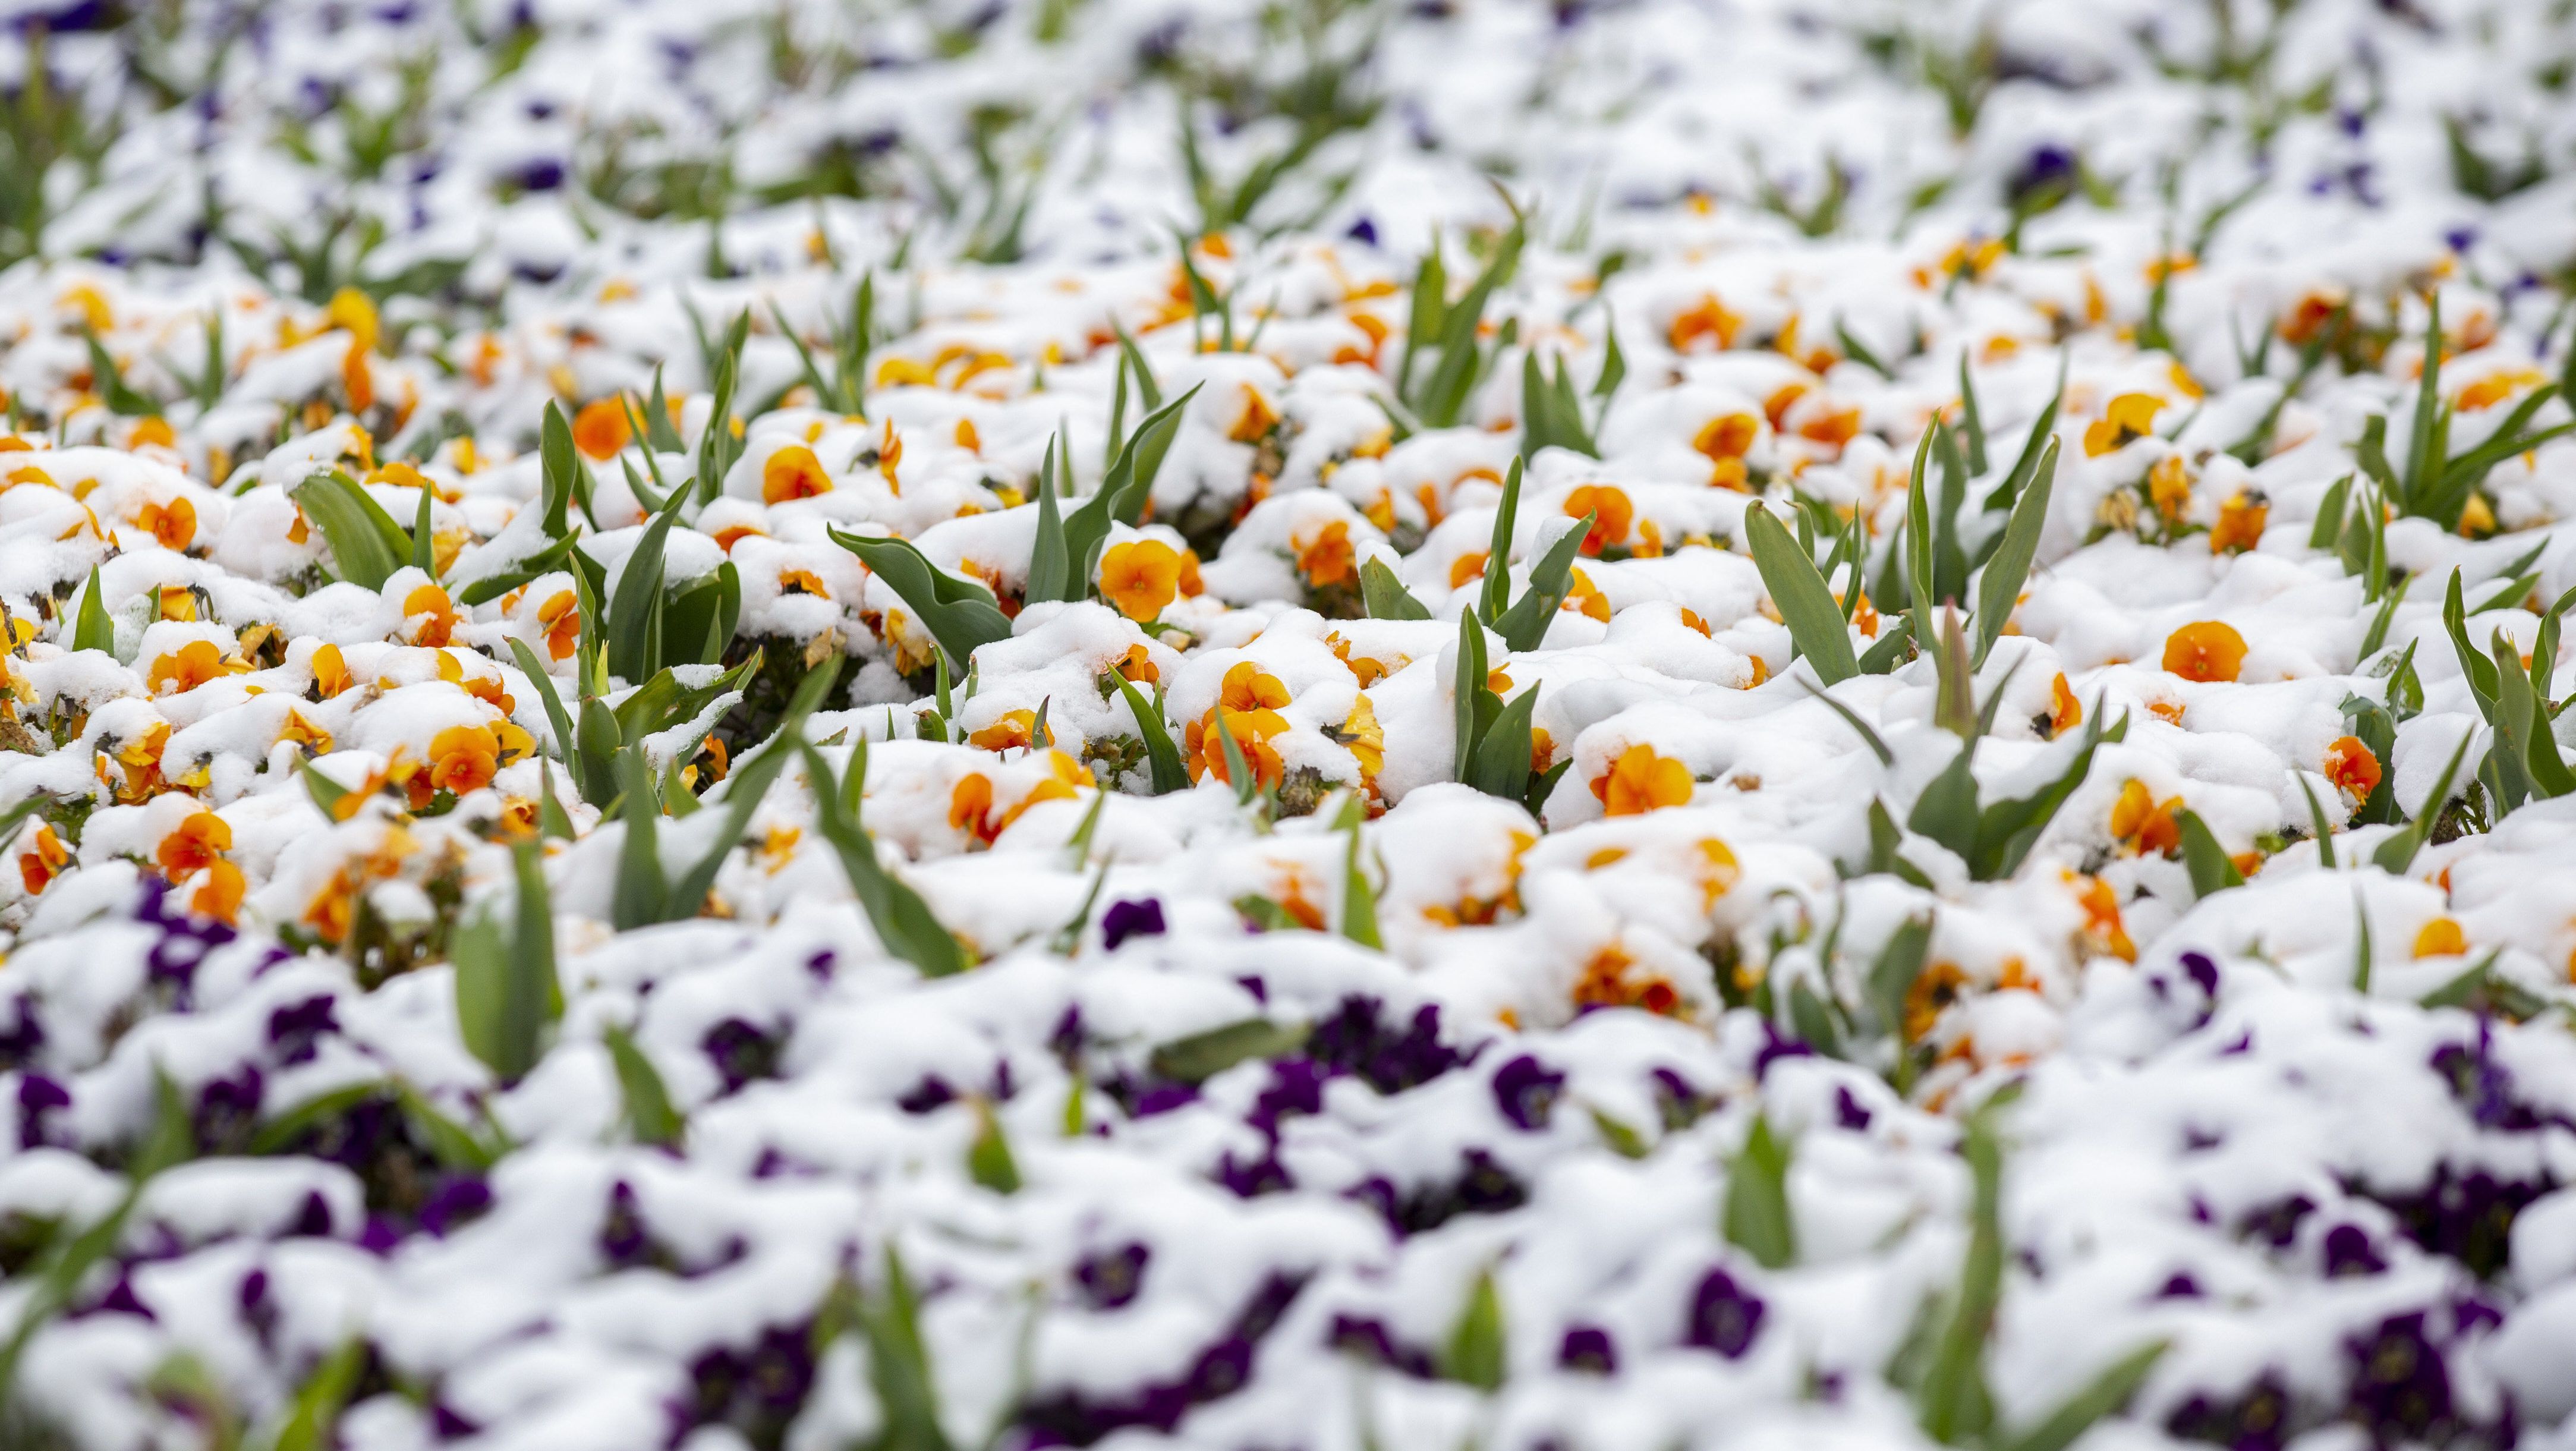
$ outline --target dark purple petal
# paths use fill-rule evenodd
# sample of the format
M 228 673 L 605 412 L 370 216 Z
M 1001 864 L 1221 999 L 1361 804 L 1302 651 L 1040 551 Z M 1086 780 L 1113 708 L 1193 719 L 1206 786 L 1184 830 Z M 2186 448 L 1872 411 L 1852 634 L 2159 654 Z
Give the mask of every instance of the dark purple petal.
M 1074 1268 L 1074 1278 L 1086 1304 L 1096 1310 L 1116 1309 L 1132 1302 L 1141 1291 L 1143 1276 L 1151 1257 L 1150 1248 L 1139 1241 L 1128 1243 L 1084 1257 Z
M 1141 936 L 1159 936 L 1166 932 L 1166 924 L 1163 909 L 1158 899 L 1148 898 L 1139 900 L 1122 900 L 1111 904 L 1102 916 L 1101 927 L 1104 948 L 1113 951 L 1130 938 Z
M 1684 1338 L 1687 1345 L 1713 1351 L 1730 1359 L 1742 1357 L 1758 1337 L 1768 1308 L 1763 1300 L 1740 1285 L 1725 1269 L 1712 1269 L 1700 1283 L 1694 1295 Z
M 1615 1346 L 1607 1331 L 1593 1326 L 1574 1326 L 1565 1332 L 1560 1345 L 1558 1362 L 1564 1368 L 1606 1375 L 1614 1373 L 1617 1367 Z
M 1553 1106 L 1564 1086 L 1565 1075 L 1548 1070 L 1532 1055 L 1522 1054 L 1506 1062 L 1496 1073 L 1491 1087 L 1499 1110 L 1508 1121 L 1523 1132 L 1544 1129 L 1551 1118 Z
M 71 1105 L 71 1095 L 60 1083 L 42 1074 L 27 1072 L 20 1077 L 17 1093 L 19 1119 L 18 1140 L 20 1149 L 33 1149 L 51 1142 L 47 1119 Z
M 711 1061 L 729 1094 L 756 1080 L 776 1077 L 782 1045 L 772 1034 L 741 1018 L 726 1018 L 707 1031 L 700 1045 Z
M 276 1062 L 281 1065 L 292 1065 L 310 1061 L 316 1054 L 319 1040 L 323 1034 L 338 1032 L 335 998 L 323 993 L 271 1012 L 267 1026 L 267 1038 Z

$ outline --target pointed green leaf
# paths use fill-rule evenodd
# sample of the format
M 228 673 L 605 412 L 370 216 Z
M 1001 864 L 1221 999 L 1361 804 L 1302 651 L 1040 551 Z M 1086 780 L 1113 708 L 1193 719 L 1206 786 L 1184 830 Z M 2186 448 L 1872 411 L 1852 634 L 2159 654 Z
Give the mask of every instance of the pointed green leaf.
M 2168 1349 L 2168 1342 L 2156 1341 L 2141 1347 L 2111 1364 L 2034 1426 L 1999 1443 L 1998 1451 L 2064 1451 L 2090 1428 L 2125 1405 Z
M 1369 880 L 1360 860 L 1362 836 L 1356 813 L 1349 822 L 1343 870 L 1343 894 L 1340 931 L 1343 936 L 1364 947 L 1382 950 L 1384 943 L 1378 916 L 1376 890 Z M 1353 798 L 1352 806 L 1356 812 L 1357 798 Z
M 2196 899 L 2229 888 L 2242 886 L 2245 880 L 2201 817 L 2185 808 L 2177 817 L 2185 860 Z
M 1569 590 L 1574 558 L 1595 523 L 1596 515 L 1589 512 L 1562 533 L 1543 552 L 1531 572 L 1528 588 L 1492 626 L 1508 651 L 1525 651 L 1539 648 Z
M 1998 512 L 2015 507 L 2021 490 L 2034 478 L 2044 452 L 2055 444 L 2054 431 L 2065 389 L 2069 357 L 2061 352 L 2060 367 L 2055 386 L 2048 402 L 2028 433 L 2022 450 L 2002 484 L 1988 496 L 1983 507 L 1988 512 Z
M 1982 477 L 1988 470 L 1985 430 L 1966 351 L 1962 349 L 1959 359 L 1958 373 L 1962 408 L 1961 430 L 1966 452 L 1965 458 L 1968 474 Z
M 2393 875 L 2404 876 L 2426 841 L 2448 800 L 2451 787 L 2473 736 L 2464 734 L 2453 756 L 2413 819 L 2381 843 L 2372 858 L 2376 865 Z
M 911 1280 L 892 1241 L 887 1241 L 884 1253 L 886 1288 L 863 1308 L 861 1319 L 867 1335 L 870 1382 L 885 1422 L 872 1451 L 951 1451 L 951 1444 L 940 1422 L 936 1382 L 918 1326 L 918 1302 Z
M 1525 461 L 1516 456 L 1507 467 L 1490 539 L 1477 614 L 1488 626 L 1498 622 L 1509 607 L 1509 574 Z
M 1726 1238 L 1768 1269 L 1784 1269 L 1797 1258 L 1795 1223 L 1786 1193 L 1786 1179 L 1791 1160 L 1791 1149 L 1774 1135 L 1766 1116 L 1757 1113 L 1741 1152 L 1732 1161 L 1727 1180 L 1723 1228 Z
M 1183 1083 L 1201 1083 L 1238 1064 L 1256 1059 L 1273 1059 L 1295 1051 L 1305 1043 L 1309 1031 L 1303 1025 L 1278 1023 L 1255 1017 L 1197 1033 L 1155 1047 L 1148 1061 L 1155 1076 Z
M 891 586 L 922 621 L 956 669 L 963 671 L 977 647 L 1011 636 L 1011 623 L 987 588 L 936 569 L 910 541 L 891 537 L 873 538 L 826 529 L 833 541 L 854 553 Z
M 605 1029 L 603 1037 L 622 1089 L 627 1123 L 637 1144 L 677 1148 L 682 1141 L 686 1125 L 671 1101 L 662 1076 L 625 1029 L 612 1024 Z
M 644 411 L 644 427 L 642 433 L 649 454 L 676 454 L 685 452 L 685 443 L 672 423 L 667 397 L 664 390 L 662 368 L 656 365 L 652 386 Z
M 1983 882 L 2005 880 L 2014 874 L 2067 797 L 2084 781 L 2100 743 L 2120 740 L 2126 729 L 2126 716 L 2107 730 L 2098 728 L 2103 702 L 2098 699 L 2089 715 L 2085 737 L 2059 778 L 2030 796 L 2008 799 L 1986 807 L 1980 815 L 1975 850 L 1968 854 L 1972 877 Z
M 1484 269 L 1457 302 L 1441 309 L 1438 358 L 1420 393 L 1406 400 L 1429 426 L 1454 427 L 1486 361 L 1476 344 L 1483 313 L 1492 295 L 1514 272 L 1526 237 L 1525 223 L 1517 219 Z
M 1081 598 L 1088 594 L 1089 578 L 1075 580 L 1064 520 L 1056 500 L 1057 438 L 1050 436 L 1035 483 L 1035 506 L 1039 519 L 1024 593 L 1031 603 Z M 1078 587 L 1079 593 L 1067 594 L 1069 586 Z
M 969 964 L 961 946 L 910 887 L 886 871 L 877 859 L 874 841 L 853 815 L 843 809 L 830 765 L 812 745 L 798 742 L 817 801 L 817 826 L 838 854 L 854 893 L 887 951 L 913 964 L 925 977 L 944 977 L 964 971 Z
M 546 573 L 567 567 L 574 544 L 574 536 L 567 534 L 534 555 L 529 556 L 502 572 L 477 579 L 463 585 L 456 595 L 457 602 L 470 607 L 489 602 L 525 585 Z
M 420 489 L 415 522 L 410 534 L 410 564 L 435 580 L 438 576 L 435 560 L 436 555 L 432 524 L 433 490 L 425 485 Z
M 524 1077 L 538 1060 L 543 1031 L 562 1011 L 553 958 L 553 926 L 549 899 L 534 847 L 523 842 L 515 849 L 517 901 L 512 910 L 513 925 L 505 935 L 491 908 L 477 914 L 459 933 L 453 949 L 458 1020 L 466 1046 L 506 1084 Z
M 386 580 L 407 562 L 412 542 L 361 487 L 341 472 L 316 472 L 290 492 L 307 517 L 320 528 L 340 578 L 369 589 L 380 589 Z
M 1532 718 L 1540 687 L 1533 685 L 1506 703 L 1480 734 L 1467 783 L 1484 793 L 1515 801 L 1522 799 L 1531 769 L 1533 747 Z
M 352 1336 L 327 1355 L 299 1389 L 282 1422 L 264 1442 L 264 1451 L 327 1451 L 336 1444 L 336 1427 L 341 1411 L 357 1384 L 368 1354 L 365 1340 Z
M 675 521 L 682 495 L 649 523 L 622 564 L 609 601 L 606 634 L 609 674 L 631 682 L 645 679 L 663 667 L 660 650 L 665 596 L 664 559 L 668 535 Z
M 1445 1348 L 1441 1369 L 1444 1377 L 1489 1392 L 1501 1389 L 1506 1373 L 1506 1331 L 1504 1316 L 1491 1268 L 1479 1271 Z
M 1791 1026 L 1799 1038 L 1824 1056 L 1840 1058 L 1844 1055 L 1843 1045 L 1831 1011 L 1805 979 L 1793 983 L 1789 996 Z
M 1153 794 L 1158 795 L 1187 788 L 1190 782 L 1186 766 L 1171 736 L 1158 705 L 1149 704 L 1133 684 L 1122 677 L 1118 681 L 1118 688 L 1137 723 L 1140 737 L 1146 746 Z
M 2347 474 L 2333 482 L 2322 499 L 2309 537 L 2309 549 L 2320 551 L 2334 550 L 2343 530 L 2348 499 L 2353 485 L 2353 475 Z
M 1766 588 L 1788 628 L 1800 655 L 1808 660 L 1823 683 L 1830 686 L 1859 673 L 1844 614 L 1810 556 L 1758 500 L 1745 513 L 1746 542 Z
M 1933 1344 L 1932 1357 L 1916 1396 L 1921 1426 L 1935 1441 L 1962 1446 L 1989 1431 L 1994 1411 L 1984 1372 L 1985 1355 L 2000 1294 L 2005 1250 L 2001 1224 L 2000 1191 L 2002 1151 L 1991 1121 L 2000 1104 L 1992 1100 L 1969 1118 L 1962 1147 L 1974 1184 L 1970 1238 L 1947 1319 Z
M 1453 677 L 1454 736 L 1453 755 L 1453 780 L 1467 782 L 1473 774 L 1479 737 L 1478 702 L 1488 694 L 1484 632 L 1471 612 L 1461 612 L 1460 635 Z
M 1943 845 L 1974 866 L 1973 860 L 1980 828 L 1977 788 L 1972 770 L 1975 742 L 1964 739 L 1947 767 L 1926 786 L 1906 820 L 1908 829 Z
M 555 402 L 549 399 L 544 412 L 540 438 L 542 522 L 548 540 L 560 540 L 568 537 L 570 504 L 577 494 L 586 493 L 586 468 L 577 451 L 568 422 Z
M 2337 869 L 2337 861 L 2333 841 L 2333 827 L 2324 808 L 2309 782 L 2307 773 L 2303 771 L 2293 773 L 2306 798 L 2311 818 L 2313 837 L 2317 845 L 2321 866 L 2329 870 Z
M 2424 495 L 2436 484 L 2432 473 L 2442 465 L 2434 440 L 2442 408 L 2440 385 L 2443 346 L 2439 297 L 2437 293 L 2427 297 L 2427 322 L 2416 404 L 2410 423 L 2410 436 L 2401 492 L 2410 513 L 2420 513 Z
M 1022 1180 L 1004 1130 L 989 1104 L 978 1098 L 973 1105 L 977 1122 L 975 1135 L 970 1144 L 967 1160 L 968 1172 L 973 1182 L 997 1194 L 1007 1196 L 1019 1192 Z
M 76 615 L 71 643 L 74 650 L 97 650 L 113 656 L 115 646 L 113 625 L 103 606 L 101 574 L 98 565 L 93 565 Z
M 2023 490 L 2000 537 L 2002 542 L 1979 576 L 1975 614 L 1976 642 L 1971 664 L 1981 667 L 2008 624 L 2035 556 L 2049 503 L 2058 454 L 2053 438 L 2047 445 L 2028 487 Z
M 1359 571 L 1364 606 L 1369 617 L 1375 619 L 1426 620 L 1431 618 L 1430 610 L 1407 591 L 1393 570 L 1381 559 L 1373 557 L 1362 564 Z
M 2491 725 L 2495 719 L 2495 703 L 2501 686 L 2494 663 L 2471 644 L 2465 626 L 2465 610 L 2462 599 L 2461 572 L 2455 568 L 2449 580 L 2443 610 L 2443 621 L 2482 717 Z
M 1155 480 L 1178 432 L 1182 413 L 1204 385 L 1195 383 L 1188 391 L 1150 413 L 1127 440 L 1105 476 L 1100 494 L 1092 502 L 1106 499 L 1110 518 L 1134 528 L 1140 523 Z M 1076 563 L 1082 565 L 1086 556 L 1095 568 L 1100 545 L 1107 533 L 1105 525 L 1096 528 L 1086 519 L 1074 535 L 1074 543 L 1088 554 L 1077 554 Z
M 1912 622 L 1908 616 L 1896 616 L 1884 627 L 1878 640 L 1859 658 L 1857 672 L 1866 675 L 1886 675 L 1907 658 L 1906 653 L 1912 642 Z

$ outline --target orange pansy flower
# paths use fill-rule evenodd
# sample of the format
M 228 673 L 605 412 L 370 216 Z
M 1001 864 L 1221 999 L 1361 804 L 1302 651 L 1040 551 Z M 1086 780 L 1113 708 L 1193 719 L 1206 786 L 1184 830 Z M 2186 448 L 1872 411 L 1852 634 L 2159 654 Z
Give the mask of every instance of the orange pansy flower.
M 1248 712 L 1268 709 L 1272 710 L 1290 703 L 1291 698 L 1285 686 L 1277 678 L 1262 671 L 1253 661 L 1237 661 L 1229 668 L 1221 683 L 1221 705 L 1231 712 Z
M 1691 800 L 1696 786 L 1688 767 L 1681 761 L 1660 756 L 1649 744 L 1630 745 L 1613 763 L 1608 773 L 1592 782 L 1592 791 L 1605 805 L 1609 816 L 1635 815 L 1670 806 L 1686 804 Z
M 2367 745 L 2356 736 L 2346 735 L 2335 739 L 2327 748 L 2323 773 L 2332 785 L 2357 797 L 2366 798 L 2374 791 L 2382 779 L 2382 768 L 2377 758 Z
M 2083 715 L 2081 703 L 2074 694 L 2063 672 L 2054 677 L 2051 688 L 2051 706 L 2048 723 L 2052 739 L 2081 724 Z
M 1225 732 L 1230 733 L 1259 785 L 1276 787 L 1284 778 L 1284 762 L 1265 737 L 1284 731 L 1287 723 L 1273 711 L 1243 713 L 1225 711 Z M 1223 737 L 1216 728 L 1217 712 L 1211 711 L 1202 720 L 1189 722 L 1185 731 L 1189 768 L 1194 781 L 1212 775 L 1219 781 L 1231 785 L 1230 769 L 1223 749 Z
M 769 505 L 831 493 L 833 485 L 812 450 L 800 444 L 790 444 L 773 452 L 763 466 L 763 498 Z
M 1159 682 L 1159 671 L 1146 647 L 1141 644 L 1131 644 L 1115 664 L 1116 671 L 1124 679 L 1137 684 L 1153 684 Z
M 1355 559 L 1346 521 L 1336 520 L 1327 523 L 1310 542 L 1298 546 L 1298 568 L 1310 587 L 1321 588 L 1350 582 L 1356 578 Z
M 1336 734 L 1337 740 L 1352 753 L 1361 768 L 1363 786 L 1372 786 L 1384 763 L 1384 732 L 1374 713 L 1373 703 L 1364 692 L 1357 695 L 1353 708 Z M 1534 738 L 1543 733 L 1534 731 Z
M 301 712 L 290 707 L 286 719 L 280 728 L 278 740 L 295 744 L 301 750 L 312 755 L 328 754 L 333 746 L 333 736 L 329 731 L 312 723 Z
M 1730 311 L 1712 294 L 1707 294 L 1700 302 L 1679 314 L 1668 329 L 1668 341 L 1674 352 L 1689 352 L 1701 341 L 1713 342 L 1715 350 L 1730 349 L 1744 319 Z
M 2467 942 L 2461 925 L 2453 918 L 2442 916 L 2431 919 L 2419 932 L 2412 943 L 2412 957 L 2460 956 L 2467 951 Z
M 2183 804 L 2181 798 L 2173 797 L 2158 804 L 2143 782 L 2132 779 L 2125 783 L 2113 806 L 2109 824 L 2112 835 L 2120 841 L 2133 841 L 2139 851 L 2146 855 L 2164 855 L 2180 847 L 2180 834 L 2176 814 Z
M 2154 418 L 2163 406 L 2162 400 L 2150 394 L 2133 392 L 2119 395 L 2112 399 L 2103 418 L 2089 425 L 2085 433 L 2084 444 L 2088 456 L 2098 456 L 2114 451 L 2136 438 L 2147 435 L 2151 430 Z
M 2086 916 L 2084 936 L 2101 950 L 2127 961 L 2135 961 L 2136 950 L 2125 929 L 2117 897 L 2110 884 L 2098 878 L 2087 877 L 2077 893 L 2077 903 Z
M 337 645 L 326 643 L 317 648 L 310 661 L 315 687 L 321 699 L 333 698 L 351 687 L 354 680 Z
M 203 879 L 189 897 L 189 908 L 192 912 L 229 924 L 235 922 L 246 891 L 246 881 L 240 869 L 228 860 L 217 859 L 208 864 Z
M 1232 442 L 1247 444 L 1257 443 L 1281 422 L 1281 416 L 1257 388 L 1248 386 L 1244 389 L 1245 401 L 1243 411 L 1229 431 L 1228 436 Z
M 212 811 L 200 810 L 187 817 L 159 843 L 154 857 L 166 879 L 176 880 L 202 869 L 233 846 L 233 833 L 228 824 Z
M 374 403 L 374 391 L 366 348 L 354 341 L 344 354 L 341 371 L 344 388 L 352 413 L 365 413 Z
M 1606 597 L 1580 568 L 1572 570 L 1566 602 L 1560 608 L 1572 608 L 1587 617 L 1606 623 L 1611 617 L 1612 611 Z
M 502 746 L 491 726 L 458 725 L 441 730 L 431 739 L 429 781 L 432 788 L 462 795 L 489 784 L 499 764 Z
M 1024 813 L 1042 801 L 1076 798 L 1075 785 L 1092 785 L 1087 772 L 1056 751 L 1052 777 L 1038 782 L 1015 806 L 997 815 L 994 810 L 994 793 L 991 781 L 980 773 L 969 773 L 952 788 L 949 820 L 953 828 L 967 833 L 980 843 L 989 845 Z
M 381 329 L 380 317 L 373 301 L 366 293 L 355 288 L 343 287 L 336 292 L 326 307 L 325 326 L 351 334 L 353 345 L 361 349 L 371 349 L 377 344 Z
M 1007 712 L 991 724 L 971 734 L 968 743 L 978 748 L 997 752 L 1030 747 L 1034 743 L 1037 725 L 1035 712 L 1026 708 Z
M 1154 620 L 1178 595 L 1183 560 L 1180 552 L 1158 539 L 1139 539 L 1112 545 L 1103 554 L 1100 567 L 1100 588 L 1104 597 L 1130 619 L 1141 622 Z
M 1678 991 L 1665 976 L 1651 973 L 1632 978 L 1629 972 L 1635 961 L 1615 943 L 1599 950 L 1588 960 L 1570 998 L 1577 1008 L 1636 1007 L 1660 1015 L 1673 1015 L 1681 1005 Z
M 437 659 L 436 669 L 441 680 L 461 687 L 469 694 L 506 716 L 515 710 L 515 700 L 507 693 L 504 678 L 497 673 L 491 676 L 468 675 L 462 662 L 454 653 L 442 650 Z
M 49 883 L 71 860 L 70 854 L 50 824 L 40 823 L 29 849 L 20 854 L 19 863 L 23 885 L 29 894 L 41 893 Z
M 539 623 L 545 628 L 545 639 L 551 660 L 568 659 L 577 651 L 582 624 L 575 591 L 561 590 L 541 605 L 538 614 Z
M 156 695 L 188 692 L 207 682 L 247 668 L 244 663 L 229 659 L 212 642 L 198 640 L 186 642 L 175 652 L 162 655 L 155 660 L 147 681 Z
M 2179 521 L 2190 503 L 2193 481 L 2188 464 L 2180 455 L 2169 455 L 2152 466 L 2148 474 L 2148 491 L 2151 504 L 2166 520 Z
M 1758 435 L 1759 421 L 1751 414 L 1738 412 L 1723 415 L 1710 421 L 1699 430 L 1693 441 L 1693 448 L 1716 463 L 1741 461 Z
M 406 623 L 418 618 L 421 622 L 414 632 L 411 644 L 439 649 L 449 644 L 459 620 L 450 597 L 442 587 L 433 582 L 415 587 L 406 597 L 402 607 Z
M 613 397 L 595 400 L 583 406 L 576 415 L 572 425 L 573 440 L 580 452 L 594 460 L 604 461 L 614 457 L 626 447 L 633 434 L 622 399 Z
M 2162 669 L 2188 680 L 2205 683 L 2237 681 L 2248 646 L 2239 632 L 2221 621 L 2202 621 L 2184 625 L 2169 636 L 2162 658 Z
M 1579 550 L 1587 556 L 1598 556 L 1604 548 L 1627 542 L 1634 516 L 1633 504 L 1626 493 L 1615 486 L 1586 484 L 1573 489 L 1562 508 L 1565 516 L 1579 520 L 1588 515 L 1594 516 L 1594 522 Z
M 2213 553 L 2250 549 L 2258 543 L 2268 520 L 2268 502 L 2262 494 L 2250 490 L 2239 492 L 2222 507 L 2220 516 L 2210 533 L 2210 546 Z
M 174 551 L 184 551 L 193 540 L 198 524 L 197 515 L 192 503 L 184 497 L 177 497 L 166 505 L 146 502 L 138 513 L 137 524 L 151 534 L 162 547 Z

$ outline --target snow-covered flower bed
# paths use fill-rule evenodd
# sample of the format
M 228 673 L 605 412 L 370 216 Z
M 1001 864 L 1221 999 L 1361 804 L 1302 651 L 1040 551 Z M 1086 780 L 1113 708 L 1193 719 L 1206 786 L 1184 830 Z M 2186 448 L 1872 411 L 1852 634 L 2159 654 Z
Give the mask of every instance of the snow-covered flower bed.
M 1173 1444 L 1244 1451 L 2576 1446 L 2576 726 L 2558 726 L 2576 576 L 2576 21 L 2543 1 L 1390 3 L 372 4 L 14 8 L 0 164 L 0 1447 L 933 1451 Z

